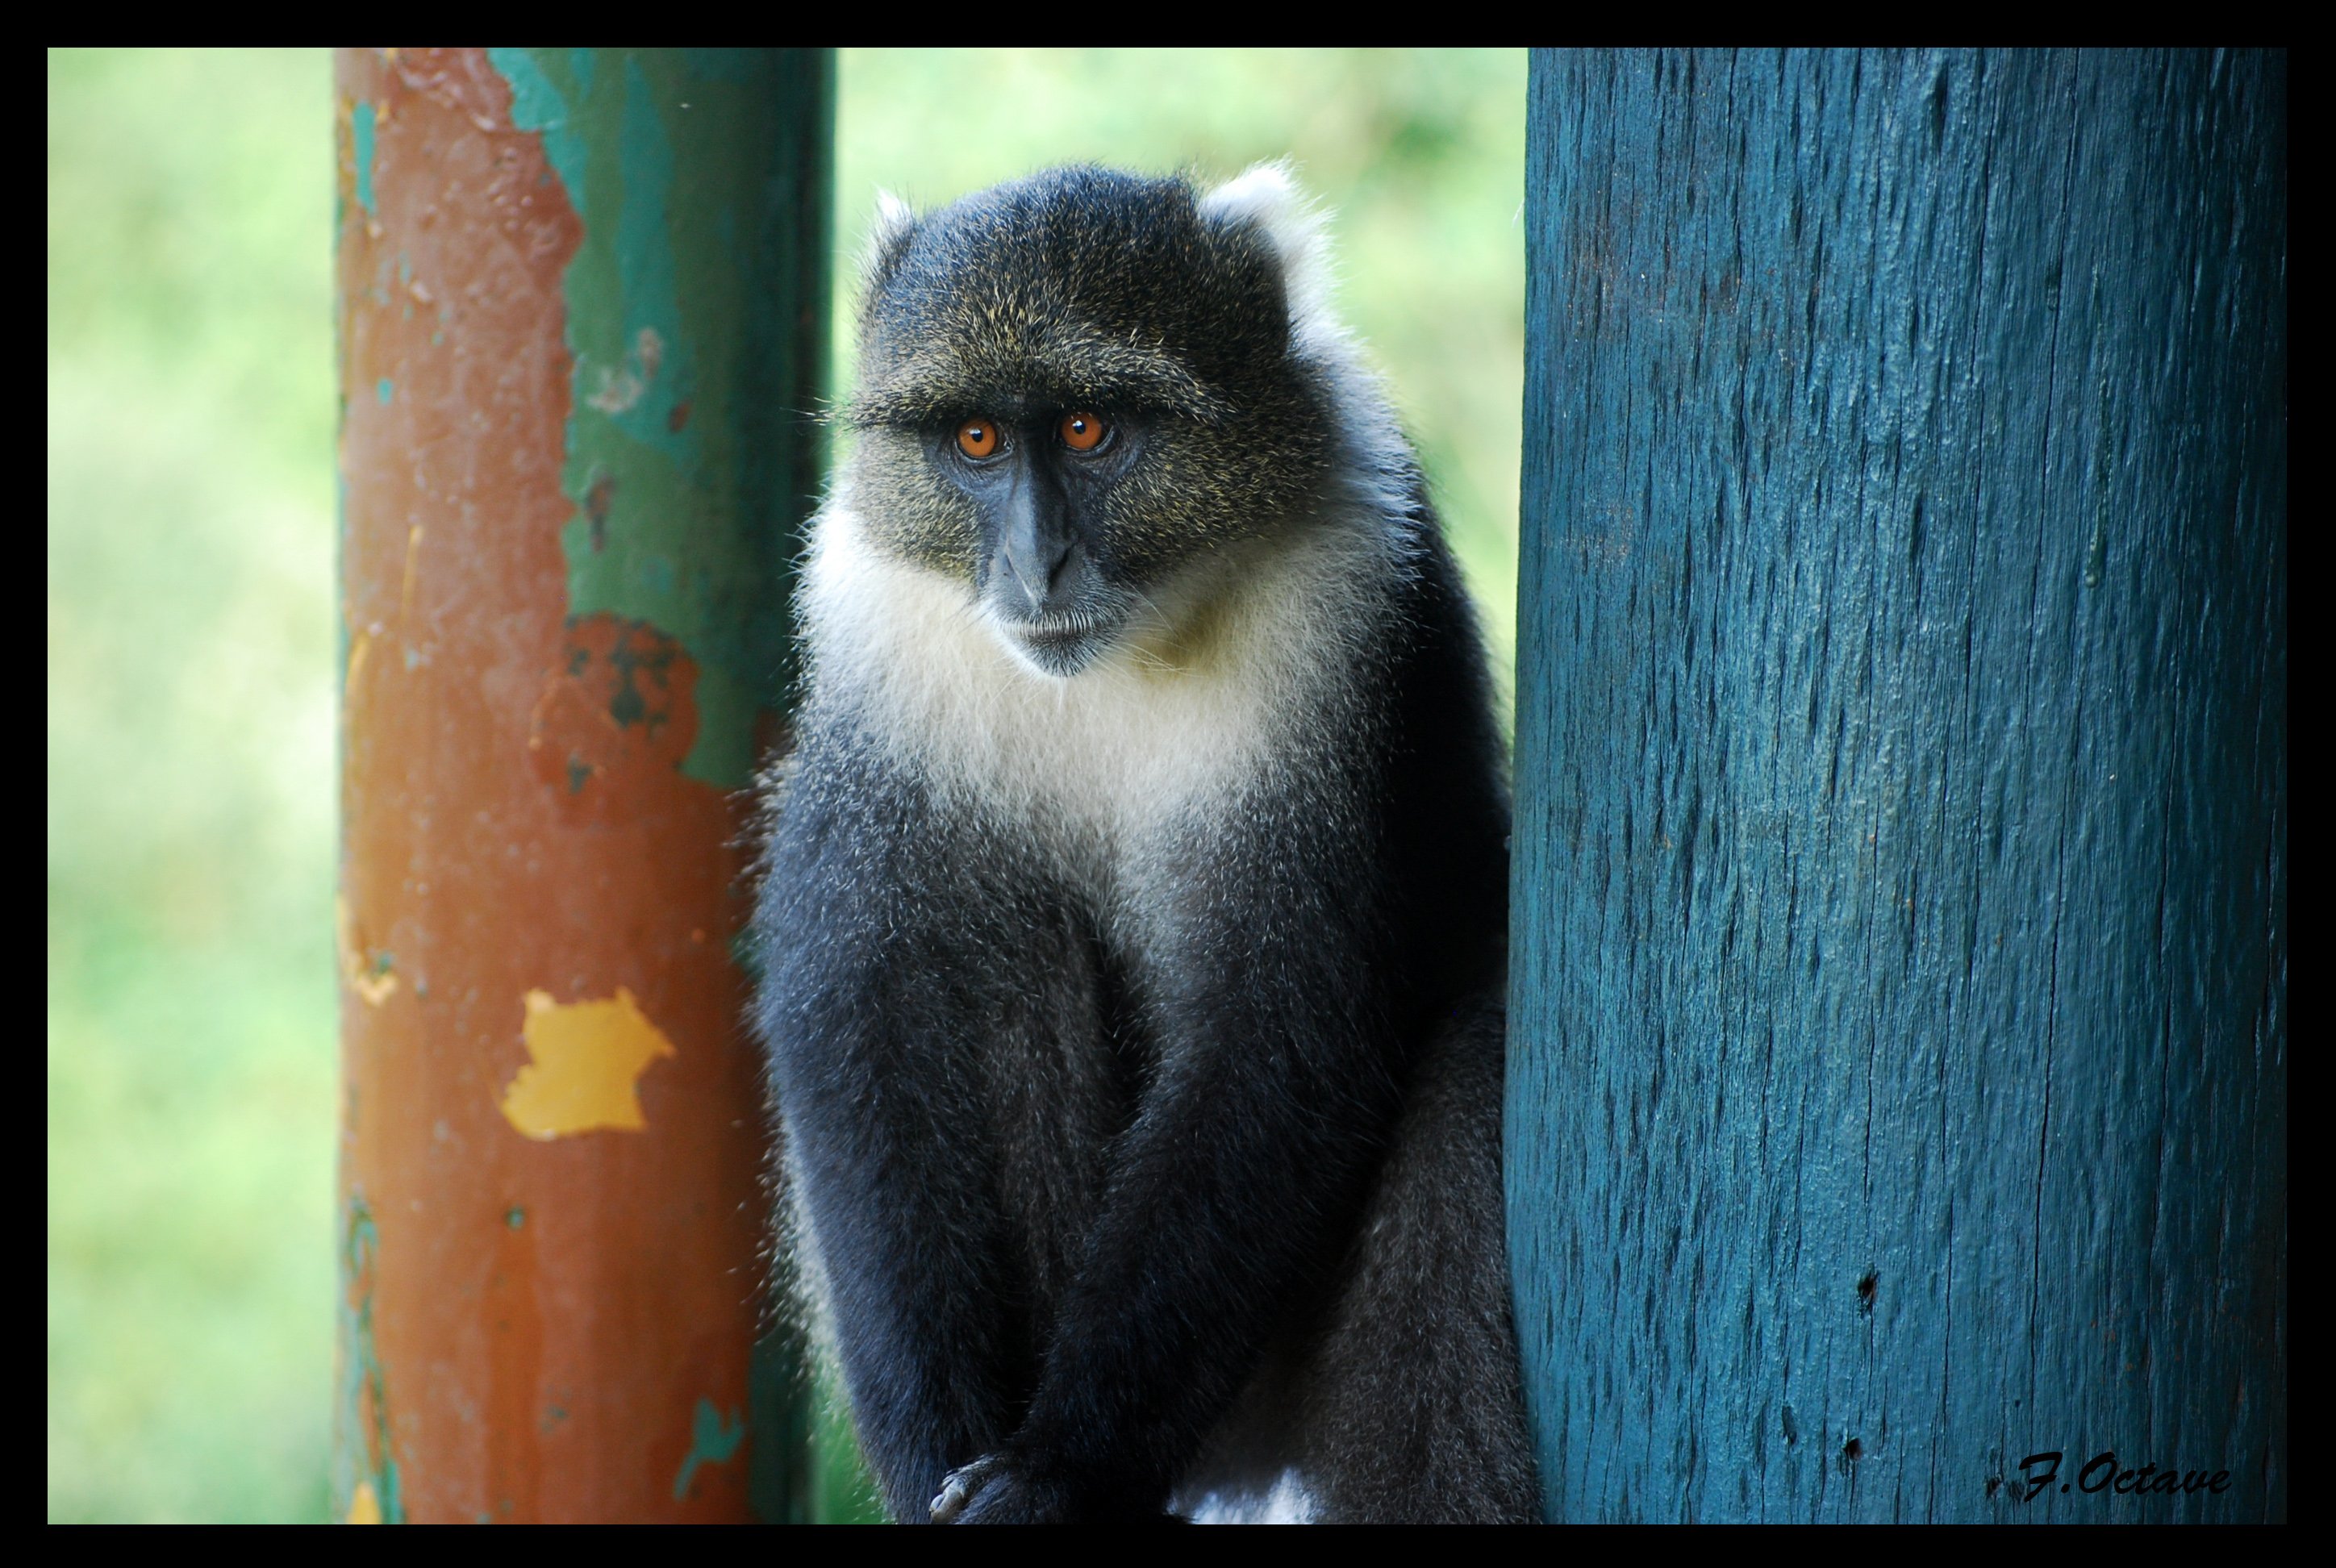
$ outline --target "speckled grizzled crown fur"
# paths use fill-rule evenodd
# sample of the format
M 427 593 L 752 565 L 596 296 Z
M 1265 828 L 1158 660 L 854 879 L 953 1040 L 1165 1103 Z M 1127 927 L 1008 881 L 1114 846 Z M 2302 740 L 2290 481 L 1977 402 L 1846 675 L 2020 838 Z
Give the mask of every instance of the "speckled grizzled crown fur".
M 1309 375 L 1284 278 L 1290 273 L 1285 239 L 1250 202 L 1202 198 L 1187 181 L 1078 166 L 1045 171 L 978 193 L 921 218 L 888 202 L 871 245 L 860 315 L 861 385 L 845 408 L 846 421 L 866 431 L 929 432 L 978 414 L 1018 418 L 1040 404 L 1122 411 L 1153 422 L 1153 460 L 1122 498 L 1099 551 L 1105 572 L 1140 582 L 1155 579 L 1192 551 L 1231 541 L 1306 505 L 1327 467 L 1330 419 L 1318 375 Z M 938 487 L 895 518 L 907 527 L 887 541 L 933 565 L 963 566 L 973 546 L 961 505 Z M 913 485 L 913 464 L 886 463 L 887 480 Z M 1279 170 L 1268 170 L 1280 193 L 1290 189 Z

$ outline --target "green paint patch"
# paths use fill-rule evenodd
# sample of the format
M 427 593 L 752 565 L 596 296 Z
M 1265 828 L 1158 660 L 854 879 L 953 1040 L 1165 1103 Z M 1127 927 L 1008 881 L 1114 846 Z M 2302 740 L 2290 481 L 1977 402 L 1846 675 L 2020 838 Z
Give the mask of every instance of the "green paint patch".
M 507 1209 L 504 1218 L 506 1225 L 511 1230 L 516 1231 L 524 1227 L 527 1213 L 522 1206 L 513 1205 Z
M 392 378 L 383 377 L 377 381 L 376 394 L 378 403 L 383 405 L 389 405 L 394 398 L 394 389 Z
M 725 1463 L 735 1456 L 743 1443 L 746 1428 L 743 1411 L 726 1420 L 710 1399 L 702 1398 L 696 1402 L 693 1421 L 693 1445 L 674 1482 L 673 1495 L 676 1501 L 686 1499 L 699 1466 Z
M 541 135 L 546 159 L 583 224 L 583 239 L 562 279 L 572 373 L 561 484 L 574 509 L 561 533 L 571 618 L 608 611 L 648 625 L 678 642 L 697 667 L 698 731 L 679 771 L 726 790 L 750 782 L 756 710 L 782 706 L 790 655 L 785 615 L 796 509 L 812 487 L 808 469 L 787 457 L 784 404 L 794 381 L 785 354 L 799 339 L 786 304 L 819 280 L 788 274 L 796 237 L 774 216 L 741 227 L 738 212 L 774 214 L 774 182 L 802 167 L 784 104 L 802 93 L 758 52 L 673 51 L 634 54 L 496 48 L 489 59 L 511 86 L 513 124 Z
M 362 1193 L 352 1193 L 347 1203 L 340 1257 L 341 1287 L 336 1326 L 340 1347 L 339 1415 L 336 1426 L 333 1462 L 336 1516 L 399 1524 L 404 1522 L 399 1470 L 393 1450 L 385 1372 L 377 1349 L 374 1312 L 375 1266 L 379 1246 L 378 1229 Z
M 374 170 L 375 152 L 376 112 L 370 102 L 361 101 L 355 104 L 352 113 L 352 135 L 356 199 L 370 219 L 375 212 Z
M 547 158 L 554 173 L 572 193 L 583 186 L 583 150 L 580 141 L 568 131 L 569 112 L 568 95 L 537 63 L 538 54 L 551 56 L 554 52 L 498 47 L 489 51 L 491 63 L 513 91 L 512 121 L 517 129 L 542 131 Z M 571 79 L 579 73 L 572 60 L 566 73 Z
M 661 692 L 667 687 L 670 669 L 676 650 L 673 643 L 662 638 L 651 639 L 621 638 L 609 652 L 609 660 L 618 673 L 620 682 L 609 706 L 609 717 L 621 728 L 642 725 L 653 738 L 670 717 L 670 704 L 662 700 L 653 706 L 641 690 L 640 680 L 646 675 Z

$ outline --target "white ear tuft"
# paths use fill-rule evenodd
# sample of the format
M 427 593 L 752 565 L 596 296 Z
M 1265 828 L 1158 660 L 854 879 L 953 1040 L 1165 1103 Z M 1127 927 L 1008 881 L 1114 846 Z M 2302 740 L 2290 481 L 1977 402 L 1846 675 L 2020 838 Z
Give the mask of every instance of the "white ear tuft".
M 868 248 L 871 255 L 881 256 L 888 252 L 915 229 L 917 220 L 913 210 L 904 200 L 891 190 L 879 188 L 876 196 L 874 214 L 868 238 Z
M 1199 199 L 1202 214 L 1210 219 L 1251 220 L 1270 227 L 1273 217 L 1303 205 L 1289 160 L 1280 160 L 1255 164 L 1238 177 L 1216 187 Z
M 908 203 L 891 190 L 878 189 L 873 216 L 859 258 L 861 307 L 865 310 L 898 265 L 917 227 L 917 218 Z
M 1294 326 L 1303 335 L 1318 326 L 1328 326 L 1328 258 L 1324 234 L 1326 217 L 1301 190 L 1287 159 L 1260 163 L 1200 198 L 1197 209 L 1204 222 L 1252 225 L 1268 239 L 1281 259 Z

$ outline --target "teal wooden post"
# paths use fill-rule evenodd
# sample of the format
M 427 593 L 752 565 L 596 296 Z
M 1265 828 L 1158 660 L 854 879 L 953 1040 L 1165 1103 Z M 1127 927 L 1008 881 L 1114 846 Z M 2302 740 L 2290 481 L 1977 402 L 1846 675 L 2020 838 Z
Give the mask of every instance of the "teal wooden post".
M 1508 1180 L 1526 1375 L 1552 1516 L 1567 1519 L 2283 1520 L 2287 1513 L 2287 62 L 2282 53 L 1535 55 L 1526 190 L 1529 271 Z

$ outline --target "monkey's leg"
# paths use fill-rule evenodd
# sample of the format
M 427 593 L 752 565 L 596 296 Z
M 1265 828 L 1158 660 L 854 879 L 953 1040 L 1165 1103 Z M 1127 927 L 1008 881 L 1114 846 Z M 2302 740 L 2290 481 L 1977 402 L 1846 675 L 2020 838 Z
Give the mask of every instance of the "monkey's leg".
M 827 1310 L 861 1440 L 893 1517 L 922 1522 L 947 1473 L 992 1447 L 1009 1432 L 1036 1368 L 1017 1250 L 1002 1231 L 996 1151 L 970 1070 L 995 1017 L 977 984 L 988 955 L 968 950 L 963 897 L 935 833 L 901 831 L 916 805 L 883 778 L 822 771 L 828 758 L 808 758 L 773 842 L 758 928 L 766 941 L 757 1021 L 767 1046 L 799 1206 L 812 1231 Z
M 786 1123 L 792 1179 L 801 1183 L 800 1207 L 813 1234 L 824 1302 L 859 1437 L 890 1514 L 920 1523 L 946 1474 L 1004 1437 L 1034 1360 L 1027 1330 L 1009 1307 L 1017 1293 L 978 1149 L 882 1071 L 855 1072 L 847 1067 L 833 1074 L 834 1099 L 802 1092 L 791 1096 Z
M 1110 1174 L 1085 1239 L 1076 1276 L 1058 1306 L 1030 1410 L 963 1516 L 973 1521 L 1156 1516 L 1260 1366 L 1270 1344 L 1305 1312 L 1346 1243 L 1347 1232 L 1398 1104 L 1397 1045 L 1387 1020 L 1384 922 L 1367 897 L 1370 877 L 1341 842 L 1307 843 L 1303 834 L 1332 814 L 1301 801 L 1262 814 L 1177 868 L 1185 891 L 1162 915 L 1166 936 L 1145 976 L 1147 1015 L 1156 1034 L 1159 1064 L 1142 1086 L 1136 1115 L 1112 1148 Z
M 1522 1398 L 1504 1238 L 1500 1145 L 1504 1018 L 1495 995 L 1453 1021 L 1422 1060 L 1323 1331 L 1301 1373 L 1302 1478 L 1320 1520 L 1353 1522 L 1527 1522 L 1540 1518 L 1540 1498 Z

